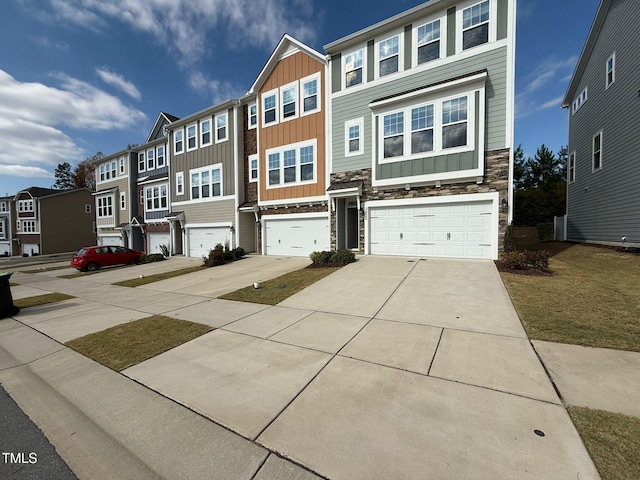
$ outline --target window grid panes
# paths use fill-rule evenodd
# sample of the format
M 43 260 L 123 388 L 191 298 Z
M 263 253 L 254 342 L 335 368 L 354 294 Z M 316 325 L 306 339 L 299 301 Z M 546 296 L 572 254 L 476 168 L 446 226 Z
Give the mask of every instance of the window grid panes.
M 345 86 L 349 87 L 363 83 L 363 48 L 350 54 L 345 56 Z
M 276 121 L 276 94 L 265 96 L 263 101 L 264 103 L 264 123 L 267 124 L 272 123 Z
M 317 109 L 318 103 L 317 84 L 317 80 L 315 79 L 308 82 L 303 83 L 303 111 L 308 112 Z
M 404 115 L 403 111 L 383 116 L 383 129 L 384 141 L 383 154 L 384 158 L 390 158 L 404 155 Z
M 283 152 L 284 170 L 284 183 L 292 183 L 296 182 L 296 150 L 288 150 Z
M 284 119 L 296 116 L 296 98 L 297 96 L 295 87 L 290 87 L 282 90 L 282 118 Z
M 157 149 L 157 168 L 161 168 L 165 166 L 165 147 L 163 146 L 158 146 Z
M 192 150 L 197 148 L 196 127 L 196 125 L 192 125 L 187 127 L 187 150 Z
M 360 125 L 353 125 L 348 127 L 348 149 L 349 153 L 358 152 L 360 149 Z
M 257 104 L 250 104 L 248 110 L 249 110 L 248 119 L 248 128 L 252 128 L 256 127 L 257 123 Z
M 599 170 L 602 166 L 602 157 L 601 153 L 602 147 L 602 133 L 600 132 L 593 137 L 593 170 Z
M 427 105 L 415 108 L 411 110 L 412 119 L 411 122 L 411 154 L 433 151 L 434 147 L 434 105 Z
M 211 121 L 212 120 L 209 119 L 202 121 L 200 125 L 201 131 L 201 145 L 207 145 L 211 144 Z
M 467 145 L 467 96 L 444 101 L 442 104 L 442 148 L 444 149 Z
M 150 148 L 147 152 L 147 170 L 151 170 L 155 168 L 155 157 L 154 150 Z
M 418 48 L 417 63 L 420 64 L 440 58 L 440 20 L 435 21 L 418 27 Z
M 227 115 L 226 113 L 216 117 L 216 142 L 220 142 L 227 139 Z
M 463 49 L 467 49 L 479 45 L 483 44 L 488 42 L 489 24 L 489 2 L 488 0 L 463 10 Z
M 397 72 L 399 68 L 399 37 L 397 36 L 392 37 L 379 43 L 379 75 L 380 77 Z
M 181 130 L 176 130 L 174 134 L 174 137 L 175 153 L 182 153 L 183 151 L 183 131 Z
M 275 185 L 280 184 L 280 153 L 273 153 L 268 155 L 269 184 L 270 185 Z

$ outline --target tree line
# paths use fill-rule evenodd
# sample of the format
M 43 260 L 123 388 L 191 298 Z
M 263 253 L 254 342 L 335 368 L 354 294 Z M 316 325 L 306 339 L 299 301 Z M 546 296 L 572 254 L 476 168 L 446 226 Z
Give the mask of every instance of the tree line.
M 104 157 L 103 153 L 98 151 L 95 155 L 86 158 L 73 168 L 70 163 L 66 162 L 58 164 L 54 172 L 55 182 L 52 188 L 56 189 L 65 190 L 87 188 L 92 191 L 95 191 L 96 183 L 94 172 L 95 168 L 94 162 Z

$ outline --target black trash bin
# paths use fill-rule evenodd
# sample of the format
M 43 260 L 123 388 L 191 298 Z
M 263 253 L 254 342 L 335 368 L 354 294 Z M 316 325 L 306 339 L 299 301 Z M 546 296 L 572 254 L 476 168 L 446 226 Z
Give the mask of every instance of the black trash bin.
M 0 272 L 0 319 L 1 319 L 15 315 L 20 311 L 20 308 L 14 305 L 10 288 L 9 280 L 12 274 L 13 273 Z

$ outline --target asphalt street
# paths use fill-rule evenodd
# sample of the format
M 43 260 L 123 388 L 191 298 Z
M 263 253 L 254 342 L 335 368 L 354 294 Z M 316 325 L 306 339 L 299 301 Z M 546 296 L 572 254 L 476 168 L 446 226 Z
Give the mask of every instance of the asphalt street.
M 61 458 L 42 432 L 20 408 L 0 385 L 0 479 L 23 480 L 77 480 L 77 478 Z

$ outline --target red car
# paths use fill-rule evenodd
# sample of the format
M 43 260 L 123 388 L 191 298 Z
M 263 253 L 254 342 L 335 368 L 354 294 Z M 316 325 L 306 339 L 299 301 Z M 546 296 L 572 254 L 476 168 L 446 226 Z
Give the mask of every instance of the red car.
M 73 257 L 71 261 L 71 266 L 81 271 L 93 271 L 103 267 L 108 266 L 137 263 L 144 252 L 134 250 L 120 246 L 93 246 L 80 249 Z

